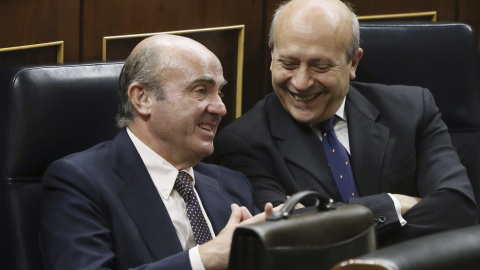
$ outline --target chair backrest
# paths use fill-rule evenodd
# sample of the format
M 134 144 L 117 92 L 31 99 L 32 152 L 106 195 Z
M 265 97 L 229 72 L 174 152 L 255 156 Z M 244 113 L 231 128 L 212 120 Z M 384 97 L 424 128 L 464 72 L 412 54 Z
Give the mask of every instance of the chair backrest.
M 402 23 L 360 24 L 361 43 L 364 53 L 357 70 L 357 81 L 387 84 L 418 85 L 427 88 L 431 91 L 442 114 L 442 118 L 448 126 L 453 144 L 457 149 L 461 161 L 466 168 L 475 193 L 476 200 L 480 205 L 480 62 L 478 36 L 473 32 L 470 26 L 459 23 Z
M 123 63 L 97 63 L 95 64 L 85 64 L 20 68 L 14 68 L 0 72 L 0 168 L 1 172 L 0 203 L 1 218 L 0 239 L 1 248 L 0 253 L 0 268 L 20 270 L 42 269 L 42 260 L 38 242 L 38 213 L 41 194 L 41 179 L 45 169 L 53 161 L 71 153 L 83 150 L 99 142 L 112 139 L 118 130 L 115 124 L 115 118 L 117 106 L 116 95 L 118 79 Z
M 480 269 L 480 225 L 468 227 L 426 236 L 403 242 L 384 248 L 378 250 L 358 258 L 344 261 L 336 265 L 332 270 L 469 270 Z

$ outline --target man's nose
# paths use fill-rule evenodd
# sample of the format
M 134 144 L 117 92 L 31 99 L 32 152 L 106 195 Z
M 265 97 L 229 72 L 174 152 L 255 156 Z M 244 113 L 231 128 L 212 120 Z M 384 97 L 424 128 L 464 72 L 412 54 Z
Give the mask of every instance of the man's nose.
M 310 75 L 309 72 L 308 68 L 304 68 L 300 67 L 295 73 L 292 79 L 292 83 L 294 87 L 298 90 L 305 90 L 312 86 L 313 84 L 313 80 Z
M 207 112 L 213 114 L 215 114 L 221 117 L 223 117 L 226 115 L 227 111 L 225 106 L 220 96 L 217 96 L 207 107 Z

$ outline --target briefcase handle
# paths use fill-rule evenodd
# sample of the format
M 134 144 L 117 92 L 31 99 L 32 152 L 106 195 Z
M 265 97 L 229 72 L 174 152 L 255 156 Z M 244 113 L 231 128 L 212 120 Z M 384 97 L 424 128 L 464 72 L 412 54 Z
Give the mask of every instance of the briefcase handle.
M 315 207 L 320 211 L 330 210 L 332 205 L 334 201 L 330 198 L 315 191 L 301 191 L 293 195 L 286 201 L 284 205 L 278 212 L 274 212 L 272 216 L 266 219 L 272 221 L 283 219 L 288 219 L 290 214 L 292 214 L 296 204 L 303 200 L 303 199 L 310 198 L 316 199 Z

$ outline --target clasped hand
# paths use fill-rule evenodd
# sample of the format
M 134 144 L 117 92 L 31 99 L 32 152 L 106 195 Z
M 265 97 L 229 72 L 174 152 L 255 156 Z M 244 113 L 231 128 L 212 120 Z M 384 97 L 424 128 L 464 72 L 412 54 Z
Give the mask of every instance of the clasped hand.
M 231 204 L 232 213 L 224 229 L 212 240 L 199 246 L 199 251 L 202 262 L 206 270 L 227 269 L 231 246 L 232 239 L 234 230 L 239 226 L 250 224 L 263 221 L 284 205 L 280 205 L 274 208 L 271 203 L 267 203 L 264 208 L 264 212 L 253 216 L 246 207 L 241 207 L 236 204 Z

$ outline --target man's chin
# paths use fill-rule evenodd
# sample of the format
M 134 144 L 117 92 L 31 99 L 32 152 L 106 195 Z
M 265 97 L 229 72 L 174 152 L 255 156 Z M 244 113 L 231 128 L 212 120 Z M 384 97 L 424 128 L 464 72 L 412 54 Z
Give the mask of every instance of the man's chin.
M 290 113 L 294 119 L 298 122 L 305 124 L 310 125 L 318 123 L 317 119 L 319 118 L 317 117 L 311 113 L 299 112 L 294 111 L 290 111 Z
M 211 145 L 205 145 L 197 149 L 196 153 L 199 157 L 204 158 L 209 156 L 212 155 L 214 150 L 213 143 L 209 144 Z

